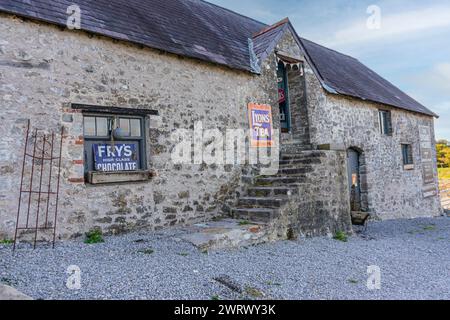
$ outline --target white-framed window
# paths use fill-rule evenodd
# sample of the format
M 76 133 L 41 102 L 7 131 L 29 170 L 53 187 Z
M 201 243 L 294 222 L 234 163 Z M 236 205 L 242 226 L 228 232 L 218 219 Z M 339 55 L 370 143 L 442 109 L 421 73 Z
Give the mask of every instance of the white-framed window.
M 392 121 L 391 112 L 387 110 L 379 110 L 379 117 L 380 131 L 382 135 L 392 135 L 393 131 L 392 126 Z

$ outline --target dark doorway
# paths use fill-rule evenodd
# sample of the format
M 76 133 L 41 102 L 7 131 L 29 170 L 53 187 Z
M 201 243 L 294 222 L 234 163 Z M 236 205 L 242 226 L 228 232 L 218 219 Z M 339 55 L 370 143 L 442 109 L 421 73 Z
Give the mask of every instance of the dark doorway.
M 289 96 L 289 89 L 287 71 L 284 64 L 281 60 L 278 65 L 277 75 L 278 89 L 278 99 L 280 111 L 280 116 L 281 128 L 282 132 L 290 132 L 291 126 L 290 119 Z
M 361 153 L 351 147 L 347 152 L 348 180 L 350 192 L 350 202 L 352 211 L 361 211 L 361 182 L 360 165 L 360 161 Z

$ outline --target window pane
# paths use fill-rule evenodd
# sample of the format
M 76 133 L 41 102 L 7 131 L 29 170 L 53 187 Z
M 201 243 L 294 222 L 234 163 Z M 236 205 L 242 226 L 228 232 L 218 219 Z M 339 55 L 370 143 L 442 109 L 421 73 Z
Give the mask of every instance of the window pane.
M 141 135 L 141 120 L 137 119 L 132 119 L 130 120 L 131 126 L 131 136 L 136 137 L 140 137 Z
M 87 136 L 95 136 L 95 117 L 84 117 L 84 135 Z
M 411 144 L 410 146 L 409 144 L 407 150 L 409 151 L 407 152 L 408 156 L 408 164 L 412 164 L 414 163 L 413 158 L 413 152 Z
M 119 122 L 119 126 L 123 131 L 123 135 L 126 136 L 130 136 L 130 120 L 126 118 L 120 118 Z
M 402 152 L 403 164 L 406 165 L 406 161 L 405 159 L 407 158 L 406 151 L 406 145 L 402 145 L 401 148 L 402 146 Z
M 388 112 L 384 112 L 383 114 L 384 120 L 384 134 L 388 135 L 389 133 L 389 116 Z
M 379 116 L 380 130 L 381 134 L 384 134 L 384 128 L 383 113 L 382 111 L 379 111 Z
M 410 145 L 403 144 L 402 147 L 403 165 L 410 165 L 414 163 L 413 159 L 412 146 Z
M 106 118 L 100 117 L 96 117 L 97 133 L 96 135 L 99 136 L 107 136 L 109 135 L 108 124 L 108 119 Z

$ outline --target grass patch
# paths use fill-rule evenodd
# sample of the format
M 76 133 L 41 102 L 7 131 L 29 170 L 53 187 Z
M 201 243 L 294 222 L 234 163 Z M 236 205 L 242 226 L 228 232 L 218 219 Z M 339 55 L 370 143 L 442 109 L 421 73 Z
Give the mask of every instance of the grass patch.
M 178 253 L 178 255 L 185 257 L 189 255 L 188 253 L 182 252 L 183 253 Z
M 248 286 L 246 287 L 245 288 L 245 293 L 249 296 L 253 298 L 261 298 L 265 296 L 263 292 L 253 287 Z
M 428 231 L 432 231 L 436 230 L 436 225 L 426 225 L 428 226 L 424 226 L 423 229 L 423 230 Z
M 341 231 L 338 231 L 333 238 L 334 239 L 338 241 L 344 242 L 348 242 L 348 237 L 346 233 Z
M 251 225 L 251 222 L 244 220 L 246 221 L 241 221 L 239 222 L 239 226 L 244 226 Z
M 103 243 L 104 241 L 102 231 L 99 229 L 94 229 L 86 233 L 86 237 L 84 243 L 89 244 L 94 244 Z
M 145 255 L 150 255 L 154 253 L 154 250 L 151 248 L 146 248 L 148 249 L 143 249 L 138 251 L 138 253 L 147 254 Z
M 349 279 L 348 282 L 352 284 L 357 284 L 360 282 L 357 280 L 353 279 Z
M 211 298 L 211 300 L 216 301 L 220 300 L 220 296 L 218 295 L 213 295 Z
M 450 168 L 438 168 L 438 175 L 440 180 L 450 180 Z
M 8 239 L 2 239 L 4 240 L 0 240 L 0 244 L 5 245 L 10 245 L 14 243 L 14 240 Z

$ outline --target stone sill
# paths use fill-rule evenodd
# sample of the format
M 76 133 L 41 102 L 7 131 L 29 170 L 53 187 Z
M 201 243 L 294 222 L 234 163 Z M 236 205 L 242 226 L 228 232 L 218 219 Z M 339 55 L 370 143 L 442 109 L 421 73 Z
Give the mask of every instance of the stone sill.
M 409 170 L 414 170 L 415 168 L 416 167 L 412 164 L 410 165 L 405 165 L 403 166 L 404 170 L 411 171 Z
M 140 182 L 149 181 L 154 176 L 153 172 L 149 171 L 138 171 L 116 172 L 98 172 L 90 171 L 87 176 L 87 181 L 89 184 L 96 185 L 104 184 L 125 183 Z

